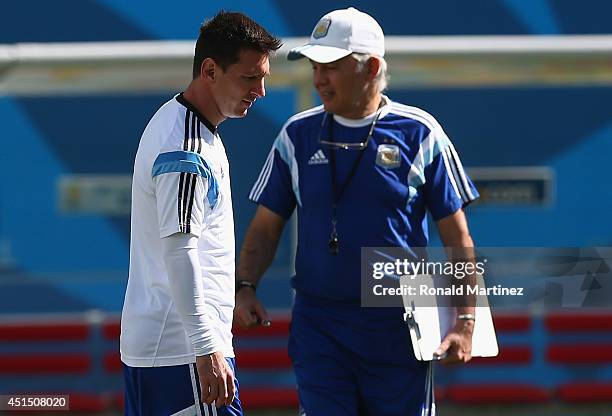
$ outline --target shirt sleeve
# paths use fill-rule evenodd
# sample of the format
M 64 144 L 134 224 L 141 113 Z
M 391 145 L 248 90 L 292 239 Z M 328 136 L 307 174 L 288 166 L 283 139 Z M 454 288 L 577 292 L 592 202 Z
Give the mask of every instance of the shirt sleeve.
M 299 203 L 298 173 L 294 147 L 284 127 L 274 143 L 270 151 L 262 169 L 249 195 L 249 199 L 256 203 L 264 206 L 276 213 L 287 219 L 290 217 L 297 203 Z
M 206 312 L 202 272 L 199 259 L 198 238 L 189 234 L 176 233 L 168 237 L 161 239 L 164 262 L 168 272 L 169 284 L 177 310 L 181 316 L 185 330 L 194 348 L 196 356 L 206 355 L 222 350 L 222 345 L 215 335 L 214 328 L 210 317 Z
M 478 198 L 479 195 L 473 183 L 464 170 L 461 160 L 453 145 L 441 128 L 437 128 L 424 140 L 431 142 L 424 147 L 430 149 L 431 159 L 424 169 L 424 189 L 426 202 L 429 210 L 436 221 L 448 216 L 463 208 Z
M 197 236 L 201 234 L 206 214 L 216 206 L 219 190 L 217 181 L 211 168 L 202 155 L 189 151 L 178 150 L 160 153 L 153 164 L 152 174 L 155 190 L 160 235 L 161 239 L 178 232 Z

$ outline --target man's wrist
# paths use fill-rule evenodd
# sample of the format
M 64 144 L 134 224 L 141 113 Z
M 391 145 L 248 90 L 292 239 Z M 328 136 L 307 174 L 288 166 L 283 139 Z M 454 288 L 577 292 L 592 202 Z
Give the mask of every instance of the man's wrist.
M 237 280 L 235 290 L 237 294 L 241 289 L 245 288 L 249 288 L 253 290 L 255 293 L 257 288 L 256 284 L 250 281 L 246 280 Z

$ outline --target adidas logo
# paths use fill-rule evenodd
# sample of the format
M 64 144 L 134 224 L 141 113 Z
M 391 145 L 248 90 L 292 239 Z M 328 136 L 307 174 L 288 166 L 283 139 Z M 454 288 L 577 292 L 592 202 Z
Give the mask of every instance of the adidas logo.
M 308 162 L 308 165 L 312 165 L 327 164 L 329 163 L 328 159 L 325 156 L 321 149 L 319 149 L 311 156 Z

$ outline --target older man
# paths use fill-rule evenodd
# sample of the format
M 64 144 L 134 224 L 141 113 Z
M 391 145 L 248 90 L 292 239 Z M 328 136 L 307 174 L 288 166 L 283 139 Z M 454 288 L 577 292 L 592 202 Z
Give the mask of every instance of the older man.
M 308 57 L 312 65 L 314 86 L 324 104 L 291 117 L 282 128 L 249 197 L 259 206 L 247 232 L 239 260 L 235 320 L 247 328 L 267 319 L 266 311 L 254 295 L 258 281 L 272 260 L 284 225 L 296 207 L 298 216 L 298 240 L 295 275 L 292 280 L 295 293 L 289 348 L 297 378 L 301 408 L 307 416 L 346 415 L 413 415 L 432 414 L 434 410 L 431 366 L 414 358 L 408 331 L 398 308 L 360 308 L 360 251 L 362 247 L 425 247 L 428 241 L 425 213 L 430 212 L 437 223 L 445 246 L 469 247 L 473 245 L 462 208 L 478 197 L 450 141 L 437 121 L 425 111 L 394 102 L 382 93 L 386 86 L 386 63 L 383 30 L 372 17 L 353 8 L 329 12 L 319 20 L 307 45 L 292 50 L 288 59 Z M 460 311 L 461 318 L 437 351 L 449 361 L 467 361 L 470 357 L 474 310 L 468 305 Z

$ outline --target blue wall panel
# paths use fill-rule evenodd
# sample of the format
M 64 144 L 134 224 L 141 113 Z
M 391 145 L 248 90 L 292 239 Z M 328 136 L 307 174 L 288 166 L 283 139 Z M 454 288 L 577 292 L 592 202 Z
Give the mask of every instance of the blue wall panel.
M 57 182 L 61 175 L 84 173 L 130 173 L 138 141 L 145 123 L 170 94 L 9 98 L 0 98 L 0 119 L 4 129 L 0 171 L 5 179 L 0 185 L 0 255 L 8 249 L 15 262 L 1 273 L 6 285 L 0 297 L 14 296 L 13 282 L 29 282 L 31 289 L 43 294 L 51 282 L 58 293 L 48 290 L 52 308 L 69 310 L 92 307 L 119 310 L 128 265 L 129 217 L 122 216 L 67 215 L 58 209 Z M 390 90 L 393 99 L 427 109 L 440 120 L 468 166 L 549 166 L 555 174 L 555 197 L 550 205 L 542 207 L 507 207 L 473 206 L 469 211 L 474 237 L 479 245 L 581 245 L 610 244 L 611 235 L 606 218 L 612 207 L 605 166 L 612 147 L 609 104 L 612 100 L 612 88 L 578 87 L 568 88 L 531 86 L 522 88 L 481 88 Z M 427 2 L 400 2 L 389 8 L 387 4 L 359 0 L 352 2 L 315 0 L 305 4 L 278 0 L 207 2 L 189 0 L 172 3 L 110 0 L 61 0 L 54 2 L 10 2 L 0 16 L 0 43 L 111 40 L 195 39 L 199 24 L 220 9 L 245 11 L 280 36 L 306 36 L 320 15 L 331 9 L 353 5 L 377 16 L 388 35 L 606 33 L 612 32 L 608 17 L 612 9 L 612 2 L 562 0 L 462 2 L 443 0 Z M 271 90 L 265 100 L 257 103 L 245 120 L 229 120 L 220 128 L 230 157 L 238 246 L 255 209 L 246 197 L 279 128 L 295 107 L 294 90 Z M 281 280 L 288 277 L 289 237 L 285 234 L 271 275 Z M 287 283 L 281 284 L 282 304 L 287 304 Z M 90 284 L 97 279 L 101 282 L 97 291 Z
M 391 4 L 366 0 L 343 1 L 314 0 L 307 2 L 293 2 L 281 0 L 250 1 L 244 0 L 211 1 L 181 0 L 170 3 L 160 1 L 88 0 L 57 0 L 52 2 L 36 1 L 10 2 L 4 5 L 0 17 L 0 43 L 174 39 L 193 39 L 197 37 L 199 24 L 221 9 L 245 12 L 278 36 L 307 36 L 322 13 L 338 8 L 353 6 L 370 13 L 378 19 L 387 34 L 398 35 L 556 34 L 612 33 L 612 26 L 609 17 L 612 12 L 612 3 L 600 0 L 504 0 L 471 1 L 437 0 L 414 2 L 395 2 Z

